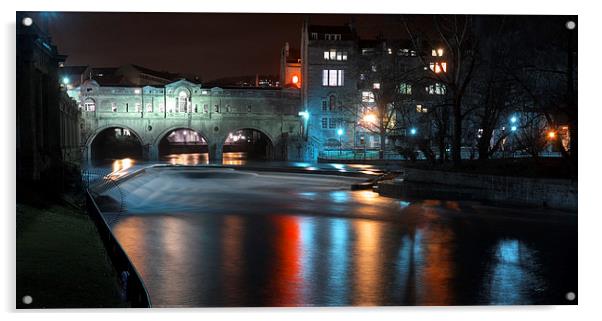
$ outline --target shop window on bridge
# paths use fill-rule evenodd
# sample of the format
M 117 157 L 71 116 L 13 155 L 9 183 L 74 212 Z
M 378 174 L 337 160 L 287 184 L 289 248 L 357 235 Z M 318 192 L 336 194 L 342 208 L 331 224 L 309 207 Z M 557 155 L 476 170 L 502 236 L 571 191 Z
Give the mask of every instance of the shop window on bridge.
M 214 112 L 219 113 L 219 105 L 216 104 L 214 107 Z
M 247 112 L 250 113 L 251 113 L 252 109 L 252 107 L 253 106 L 249 105 L 247 107 Z
M 194 107 L 194 113 L 198 113 L 199 112 L 198 108 L 198 104 L 195 104 Z
M 159 112 L 164 113 L 165 111 L 165 106 L 163 102 L 162 102 L 160 103 L 159 104 Z
M 113 102 L 111 104 L 111 111 L 113 112 L 117 112 L 118 108 L 117 110 L 117 103 Z
M 206 113 L 210 112 L 209 111 L 209 109 L 208 104 L 204 104 L 203 108 L 203 112 Z
M 118 136 L 131 136 L 131 131 L 130 133 L 129 129 L 121 128 L 115 128 L 115 135 Z
M 176 111 L 179 112 L 186 112 L 187 105 L 188 101 L 188 96 L 186 92 L 184 91 L 180 91 L 177 98 L 177 104 Z
M 138 113 L 142 111 L 141 108 L 141 104 L 139 103 L 135 103 L 135 112 Z
M 153 108 L 152 103 L 147 103 L 146 106 L 146 111 L 147 113 L 151 113 L 153 112 Z
M 84 110 L 88 112 L 92 112 L 95 111 L 96 107 L 95 101 L 92 99 L 86 99 L 84 103 Z
M 230 105 L 226 105 L 226 113 L 230 113 L 231 111 L 231 106 Z

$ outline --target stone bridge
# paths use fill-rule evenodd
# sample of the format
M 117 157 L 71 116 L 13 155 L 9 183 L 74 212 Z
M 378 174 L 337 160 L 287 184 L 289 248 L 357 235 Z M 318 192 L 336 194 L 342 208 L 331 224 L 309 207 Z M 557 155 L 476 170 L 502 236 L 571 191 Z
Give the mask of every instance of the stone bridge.
M 294 89 L 232 88 L 203 88 L 198 84 L 182 80 L 159 87 L 148 86 L 140 87 L 101 86 L 93 80 L 88 80 L 81 85 L 76 96 L 83 113 L 82 131 L 84 147 L 83 156 L 86 164 L 91 161 L 93 144 L 101 132 L 115 128 L 127 129 L 130 135 L 136 137 L 142 146 L 142 152 L 144 160 L 159 160 L 159 144 L 164 137 L 176 129 L 187 129 L 194 130 L 206 140 L 210 160 L 220 160 L 224 144 L 229 134 L 241 129 L 252 129 L 260 132 L 269 138 L 272 145 L 270 158 L 276 160 L 306 160 L 308 156 L 308 145 L 305 141 L 306 133 L 306 117 L 299 116 L 300 104 L 299 91 Z

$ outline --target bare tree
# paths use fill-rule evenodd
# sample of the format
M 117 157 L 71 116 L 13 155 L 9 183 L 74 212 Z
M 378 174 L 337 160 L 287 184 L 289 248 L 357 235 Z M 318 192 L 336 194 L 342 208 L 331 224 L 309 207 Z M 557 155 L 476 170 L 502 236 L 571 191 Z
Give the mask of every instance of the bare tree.
M 432 27 L 436 32 L 423 31 L 407 18 L 403 18 L 403 24 L 415 47 L 424 49 L 425 48 L 440 49 L 444 55 L 431 55 L 431 50 L 418 50 L 424 67 L 431 71 L 432 80 L 445 86 L 446 94 L 451 111 L 451 117 L 453 121 L 452 136 L 452 158 L 456 166 L 461 162 L 462 132 L 462 122 L 466 115 L 465 111 L 464 100 L 467 89 L 473 78 L 474 72 L 477 66 L 478 43 L 475 35 L 473 16 L 464 15 L 442 16 L 434 15 Z M 432 56 L 442 56 L 437 63 L 432 61 Z

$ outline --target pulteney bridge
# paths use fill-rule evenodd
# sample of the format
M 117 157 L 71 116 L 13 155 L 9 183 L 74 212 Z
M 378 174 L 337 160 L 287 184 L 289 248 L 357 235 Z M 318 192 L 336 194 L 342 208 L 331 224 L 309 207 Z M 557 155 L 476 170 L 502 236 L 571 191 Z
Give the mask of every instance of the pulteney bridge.
M 312 158 L 313 150 L 305 143 L 306 131 L 305 117 L 299 116 L 300 106 L 300 92 L 294 89 L 250 88 L 203 88 L 198 84 L 182 79 L 161 87 L 151 86 L 137 87 L 125 86 L 101 86 L 93 80 L 87 80 L 80 87 L 77 99 L 83 111 L 82 133 L 84 146 L 83 155 L 86 164 L 98 157 L 98 149 L 102 140 L 113 139 L 115 135 L 128 136 L 130 140 L 137 142 L 141 158 L 145 160 L 158 160 L 162 152 L 162 144 L 169 135 L 191 133 L 200 139 L 211 160 L 220 160 L 227 140 L 232 138 L 232 133 L 251 132 L 269 146 L 265 147 L 265 159 L 282 160 L 301 160 Z M 110 150 L 112 142 L 106 142 Z

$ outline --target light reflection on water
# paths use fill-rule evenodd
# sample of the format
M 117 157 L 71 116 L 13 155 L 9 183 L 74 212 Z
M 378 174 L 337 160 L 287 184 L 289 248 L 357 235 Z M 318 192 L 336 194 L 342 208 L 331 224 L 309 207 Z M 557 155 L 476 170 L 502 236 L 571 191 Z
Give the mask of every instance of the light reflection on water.
M 114 228 L 115 233 L 141 273 L 156 306 L 287 306 L 495 304 L 558 303 L 550 291 L 567 291 L 564 284 L 555 284 L 573 269 L 571 258 L 572 243 L 558 242 L 558 235 L 533 239 L 532 235 L 546 235 L 547 228 L 529 224 L 504 223 L 481 220 L 462 221 L 444 211 L 446 202 L 402 202 L 367 191 L 329 190 L 304 190 L 287 195 L 283 201 L 283 194 L 255 194 L 256 201 L 265 206 L 248 208 L 242 214 L 236 202 L 231 202 L 239 193 L 221 199 L 215 194 L 208 195 L 206 200 L 217 201 L 224 213 L 214 213 L 215 207 L 181 213 L 124 216 Z M 450 210 L 460 209 L 458 204 L 452 203 Z M 560 235 L 567 235 L 561 228 Z
M 170 154 L 162 157 L 162 160 L 167 162 L 172 165 L 196 165 L 209 164 L 209 160 L 208 153 L 184 153 L 180 154 Z
M 222 155 L 222 164 L 227 165 L 245 165 L 247 162 L 247 153 L 245 152 L 224 152 Z

